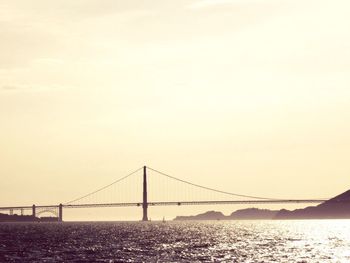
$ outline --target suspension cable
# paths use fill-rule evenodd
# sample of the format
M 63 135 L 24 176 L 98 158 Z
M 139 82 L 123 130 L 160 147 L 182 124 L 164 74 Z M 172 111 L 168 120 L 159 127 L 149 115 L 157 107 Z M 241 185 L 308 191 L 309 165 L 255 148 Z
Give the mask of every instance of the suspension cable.
M 254 196 L 239 194 L 223 191 L 220 190 L 207 187 L 193 183 L 180 179 L 164 173 L 162 172 L 147 166 L 147 168 L 155 172 L 172 179 L 190 185 L 207 190 L 228 195 L 239 197 L 243 197 L 256 199 L 267 200 L 279 200 L 281 199 L 262 197 Z
M 142 167 L 138 169 L 117 180 L 103 187 L 96 190 L 85 195 L 68 202 L 64 203 L 64 205 L 67 205 L 77 201 L 79 201 L 83 199 L 99 192 L 119 182 L 123 180 L 140 171 L 140 170 L 144 168 Z

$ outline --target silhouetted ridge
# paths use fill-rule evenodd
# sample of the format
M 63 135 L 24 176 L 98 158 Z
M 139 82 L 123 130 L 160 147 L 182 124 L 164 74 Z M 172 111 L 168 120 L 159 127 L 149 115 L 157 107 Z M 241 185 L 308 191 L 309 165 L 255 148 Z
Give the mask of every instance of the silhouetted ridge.
M 241 220 L 248 219 L 246 220 L 261 219 L 272 219 L 275 217 L 278 212 L 278 211 L 271 210 L 265 209 L 251 208 L 247 208 L 249 209 L 244 209 L 238 210 L 230 214 L 229 219 L 237 219 Z
M 30 215 L 18 215 L 16 214 L 12 215 L 4 214 L 0 213 L 0 222 L 57 222 L 57 217 L 34 217 Z
M 329 200 L 324 202 L 317 206 L 308 207 L 303 209 L 297 209 L 293 211 L 283 209 L 276 215 L 275 219 L 341 219 L 350 218 L 350 190 L 349 190 Z
M 174 219 L 177 220 L 243 220 L 247 219 L 251 220 L 258 219 L 350 219 L 350 190 L 347 191 L 324 202 L 319 205 L 315 206 L 310 206 L 303 209 L 298 209 L 291 211 L 284 209 L 277 211 L 265 209 L 251 208 L 246 209 L 238 210 L 234 212 L 229 216 L 225 216 L 220 212 L 213 211 L 209 211 L 205 213 L 194 216 L 179 216 Z
M 177 216 L 174 220 L 184 221 L 185 220 L 221 220 L 227 218 L 221 212 L 213 211 L 209 211 L 207 212 L 193 216 Z
M 245 220 L 266 219 L 273 219 L 274 217 L 278 212 L 279 211 L 273 211 L 265 209 L 251 208 L 247 208 L 249 209 L 244 209 L 238 210 L 232 213 L 228 216 L 223 215 L 221 212 L 211 211 L 210 211 L 200 214 L 193 216 L 179 216 L 174 219 L 175 220 L 183 221 L 188 220 L 235 220 L 233 219 L 241 220 Z
M 26 215 L 18 215 L 16 214 L 12 215 L 4 214 L 0 213 L 0 222 L 26 222 L 39 221 L 40 219 L 32 216 Z
M 350 190 L 349 190 L 345 192 L 327 201 L 321 204 L 326 204 L 334 202 L 350 202 Z

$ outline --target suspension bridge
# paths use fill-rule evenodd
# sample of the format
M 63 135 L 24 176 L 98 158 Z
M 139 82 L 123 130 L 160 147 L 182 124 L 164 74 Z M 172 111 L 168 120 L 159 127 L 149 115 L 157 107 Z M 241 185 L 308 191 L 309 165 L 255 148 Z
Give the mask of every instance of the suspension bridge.
M 67 202 L 54 205 L 10 206 L 4 207 L 0 207 L 0 212 L 6 212 L 12 215 L 18 212 L 22 215 L 29 212 L 32 217 L 35 218 L 45 213 L 50 213 L 61 222 L 63 221 L 63 209 L 115 207 L 142 207 L 142 221 L 148 221 L 148 206 L 175 206 L 186 205 L 253 204 L 311 203 L 322 203 L 328 199 L 280 199 L 240 194 L 220 190 L 204 186 L 180 179 L 152 168 L 144 166 L 113 182 L 101 188 Z M 148 173 L 152 173 L 150 177 Z

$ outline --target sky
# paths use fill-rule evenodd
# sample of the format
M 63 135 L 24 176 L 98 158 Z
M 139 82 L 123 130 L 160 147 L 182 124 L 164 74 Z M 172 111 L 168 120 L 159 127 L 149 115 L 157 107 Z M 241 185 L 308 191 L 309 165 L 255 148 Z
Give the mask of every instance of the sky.
M 348 0 L 142 0 L 62 0 L 58 1 L 36 0 L 30 1 L 0 0 L 0 206 L 63 203 L 92 191 L 109 183 L 144 165 L 149 166 L 185 180 L 226 191 L 250 195 L 280 198 L 316 198 L 331 197 L 350 189 L 350 4 Z M 116 208 L 96 211 L 71 211 L 66 220 L 136 219 L 142 215 L 138 208 Z M 230 213 L 238 207 L 154 208 L 151 212 L 155 218 L 165 215 L 190 214 L 213 209 Z

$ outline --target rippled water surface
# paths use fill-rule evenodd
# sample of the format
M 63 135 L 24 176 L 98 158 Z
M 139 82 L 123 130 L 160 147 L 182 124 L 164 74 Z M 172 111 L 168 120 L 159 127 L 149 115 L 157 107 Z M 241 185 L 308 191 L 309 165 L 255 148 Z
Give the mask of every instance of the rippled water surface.
M 140 222 L 76 223 L 12 223 L 0 224 L 0 262 L 144 262 L 238 262 L 350 262 L 350 220 L 306 220 L 304 221 L 260 221 L 174 222 L 160 223 L 154 222 L 144 223 Z

